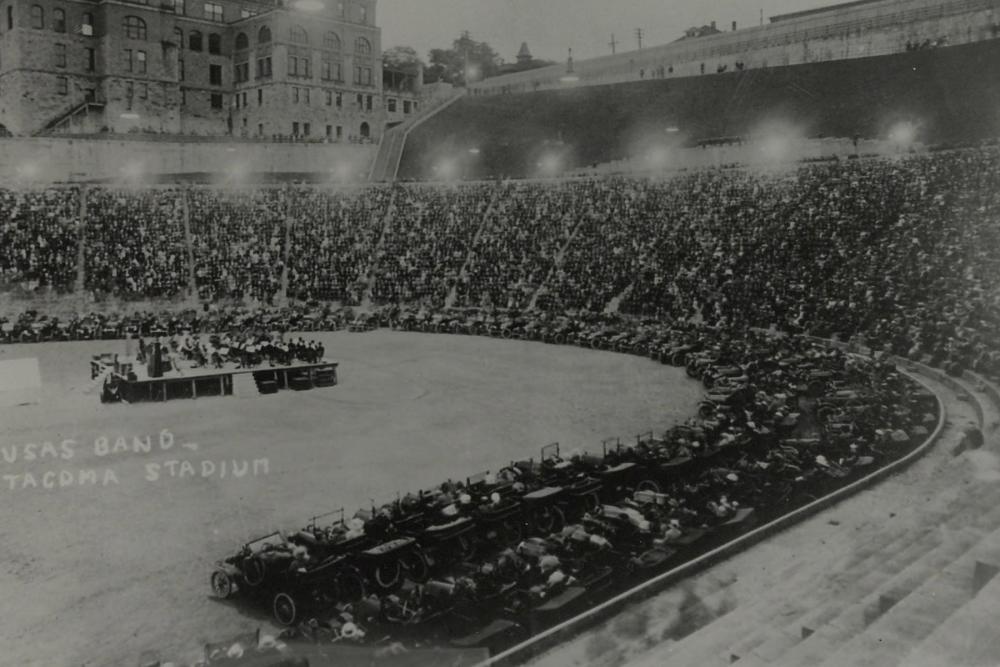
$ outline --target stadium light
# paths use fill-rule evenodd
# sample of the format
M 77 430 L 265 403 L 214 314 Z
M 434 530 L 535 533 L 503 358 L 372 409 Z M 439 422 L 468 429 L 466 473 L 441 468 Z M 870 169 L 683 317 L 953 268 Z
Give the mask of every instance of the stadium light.
M 459 173 L 457 160 L 447 158 L 435 165 L 434 170 L 437 174 L 439 179 L 446 181 L 453 181 L 457 179 Z
M 122 165 L 119 170 L 124 181 L 131 183 L 136 183 L 140 181 L 145 173 L 145 167 L 144 163 L 138 160 L 131 160 Z
M 562 161 L 559 155 L 555 153 L 545 153 L 538 162 L 537 165 L 541 174 L 545 176 L 557 176 L 562 170 Z
M 915 143 L 917 135 L 917 128 L 916 124 L 910 121 L 901 121 L 892 126 L 889 133 L 889 141 L 900 148 L 909 148 Z

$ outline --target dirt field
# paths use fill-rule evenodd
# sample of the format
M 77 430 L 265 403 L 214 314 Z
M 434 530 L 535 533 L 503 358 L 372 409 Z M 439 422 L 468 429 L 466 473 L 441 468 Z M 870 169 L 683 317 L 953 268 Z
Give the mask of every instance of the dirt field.
M 101 405 L 95 392 L 88 394 L 90 354 L 124 350 L 124 343 L 107 341 L 0 347 L 0 358 L 37 357 L 42 370 L 42 404 L 0 409 L 4 514 L 0 538 L 0 590 L 3 602 L 4 665 L 135 665 L 142 651 L 153 648 L 165 658 L 193 659 L 204 642 L 269 624 L 267 618 L 212 599 L 207 592 L 212 563 L 248 538 L 281 527 L 301 525 L 314 513 L 343 506 L 353 509 L 413 489 L 497 467 L 514 458 L 536 456 L 541 446 L 558 440 L 566 451 L 579 447 L 598 451 L 602 438 L 664 428 L 692 413 L 701 389 L 676 369 L 621 354 L 480 338 L 378 332 L 367 334 L 321 334 L 328 356 L 341 362 L 339 387 L 250 399 L 220 398 L 137 405 Z

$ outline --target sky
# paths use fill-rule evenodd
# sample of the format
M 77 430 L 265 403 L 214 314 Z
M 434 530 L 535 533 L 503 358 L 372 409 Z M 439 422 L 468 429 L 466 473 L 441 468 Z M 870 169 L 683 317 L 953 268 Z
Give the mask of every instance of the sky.
M 729 30 L 734 19 L 740 28 L 759 24 L 761 8 L 766 22 L 771 15 L 835 4 L 843 0 L 377 0 L 377 22 L 382 28 L 382 49 L 403 45 L 414 47 L 425 61 L 430 48 L 447 48 L 463 30 L 468 30 L 474 40 L 487 42 L 506 60 L 512 62 L 522 42 L 527 42 L 534 57 L 562 62 L 572 47 L 574 58 L 581 59 L 610 54 L 612 33 L 618 43 L 617 52 L 637 49 L 636 28 L 643 29 L 643 46 L 650 46 L 675 41 L 687 27 L 706 25 L 715 20 L 720 29 Z

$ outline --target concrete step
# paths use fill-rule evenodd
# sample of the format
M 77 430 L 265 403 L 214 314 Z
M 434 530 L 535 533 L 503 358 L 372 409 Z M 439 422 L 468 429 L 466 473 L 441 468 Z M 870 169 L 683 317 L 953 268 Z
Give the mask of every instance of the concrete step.
M 677 664 L 711 664 L 719 662 L 729 662 L 732 656 L 745 657 L 750 652 L 744 647 L 731 646 L 729 651 L 719 651 L 719 637 L 746 638 L 755 633 L 757 638 L 769 639 L 773 624 L 784 625 L 783 619 L 799 614 L 804 610 L 821 603 L 825 592 L 809 585 L 812 576 L 806 571 L 797 570 L 793 573 L 780 577 L 780 585 L 766 598 L 738 606 L 723 619 L 719 619 L 720 626 L 707 626 L 678 643 L 673 652 L 677 657 Z M 866 545 L 863 550 L 855 551 L 837 562 L 831 571 L 840 571 L 842 567 L 853 568 L 879 557 L 877 552 L 869 552 L 870 545 Z M 915 540 L 915 536 L 904 532 L 896 533 L 887 530 L 879 536 L 883 548 L 896 549 L 908 546 Z
M 918 667 L 936 667 L 940 665 L 981 665 L 996 664 L 1000 651 L 1000 634 L 996 630 L 996 611 L 1000 606 L 1000 579 L 995 569 L 1000 563 L 1000 530 L 990 535 L 975 552 L 977 566 L 973 567 L 972 598 L 914 646 L 913 645 L 901 663 Z M 977 568 L 987 567 L 986 576 L 993 575 L 988 581 L 981 573 L 977 581 Z
M 838 664 L 875 665 L 907 664 L 904 659 L 914 646 L 930 635 L 976 595 L 1000 570 L 1000 540 L 995 532 L 990 536 L 982 536 L 971 549 L 928 579 L 857 637 L 840 648 L 836 655 L 828 656 L 824 664 L 831 666 Z
M 986 532 L 979 526 L 983 524 L 1000 525 L 1000 506 L 991 511 L 974 513 L 967 511 L 966 525 L 957 531 L 943 526 L 939 545 L 904 568 L 870 593 L 832 618 L 828 618 L 829 609 L 818 609 L 803 620 L 803 627 L 813 632 L 801 642 L 781 656 L 781 665 L 814 665 L 825 659 L 832 645 L 840 646 L 868 628 L 920 588 L 924 583 L 962 558 L 981 542 Z M 885 571 L 898 566 L 899 558 L 886 563 Z M 990 498 L 980 498 L 979 503 L 991 500 Z M 929 632 L 933 627 L 924 627 L 924 631 Z M 914 627 L 920 627 L 915 619 Z M 793 634 L 789 629 L 785 634 Z M 832 608 L 838 603 L 831 603 Z

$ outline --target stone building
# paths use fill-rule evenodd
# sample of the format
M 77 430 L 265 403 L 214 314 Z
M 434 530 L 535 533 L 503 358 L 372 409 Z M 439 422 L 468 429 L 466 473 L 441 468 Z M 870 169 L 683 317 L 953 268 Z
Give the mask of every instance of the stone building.
M 241 0 L 0 0 L 0 131 L 22 136 L 49 133 L 93 134 L 105 132 L 258 137 L 361 142 L 377 138 L 384 124 L 380 31 L 375 22 L 376 0 L 303 0 L 266 2 Z

